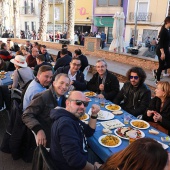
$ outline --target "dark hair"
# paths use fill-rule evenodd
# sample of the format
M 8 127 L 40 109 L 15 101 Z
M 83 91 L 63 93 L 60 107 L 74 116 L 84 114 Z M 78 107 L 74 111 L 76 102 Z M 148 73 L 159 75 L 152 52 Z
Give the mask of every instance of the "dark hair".
M 38 42 L 34 42 L 34 43 L 37 47 L 39 45 Z
M 47 71 L 52 71 L 52 67 L 48 65 L 44 65 L 40 67 L 37 74 L 40 74 Z
M 163 149 L 162 145 L 160 144 L 156 141 L 150 138 L 142 138 L 135 141 L 126 148 L 123 150 L 115 154 L 108 158 L 108 160 L 99 168 L 102 170 L 114 170 L 118 169 L 123 170 L 163 170 L 165 167 L 167 163 L 168 159 L 168 155 L 167 151 Z
M 46 48 L 46 46 L 45 45 L 41 45 L 41 47 Z
M 68 47 L 67 46 L 67 44 L 62 44 L 62 48 Z
M 164 21 L 164 23 L 161 28 L 159 33 L 158 38 L 160 38 L 161 33 L 164 27 L 165 29 L 165 25 L 168 23 L 170 23 L 170 16 L 167 16 Z
M 75 52 L 76 55 L 81 55 L 82 53 L 80 49 L 76 49 Z
M 6 45 L 6 43 L 2 43 L 1 45 L 1 49 L 5 49 L 4 48 Z
M 76 60 L 80 61 L 80 65 L 81 63 L 80 57 L 79 59 L 79 57 L 75 58 L 77 57 L 73 57 L 71 61 L 71 62 L 75 60 Z
M 41 54 L 36 57 L 36 58 L 40 60 L 41 61 L 45 61 L 45 56 L 42 54 Z
M 127 71 L 126 76 L 128 80 L 130 80 L 130 76 L 131 72 L 133 72 L 137 74 L 139 76 L 140 82 L 139 84 L 143 84 L 147 76 L 146 75 L 145 71 L 140 67 L 133 67 Z
M 67 49 L 63 48 L 63 50 L 62 48 L 60 54 L 64 55 L 68 54 L 68 53 Z

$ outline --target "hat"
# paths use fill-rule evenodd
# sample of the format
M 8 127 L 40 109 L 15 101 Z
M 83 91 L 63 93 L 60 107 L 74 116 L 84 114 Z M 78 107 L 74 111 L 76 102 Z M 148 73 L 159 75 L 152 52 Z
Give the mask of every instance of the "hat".
M 15 58 L 10 60 L 10 62 L 14 63 L 14 64 L 19 66 L 22 67 L 27 67 L 27 65 L 25 57 L 21 55 L 16 55 Z

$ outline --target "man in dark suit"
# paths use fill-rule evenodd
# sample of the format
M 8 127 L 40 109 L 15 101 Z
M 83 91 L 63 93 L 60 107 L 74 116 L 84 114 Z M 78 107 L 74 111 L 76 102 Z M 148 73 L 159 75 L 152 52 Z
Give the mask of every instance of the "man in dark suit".
M 66 66 L 70 64 L 72 57 L 68 55 L 68 53 L 67 49 L 63 48 L 60 53 L 61 57 L 62 58 L 59 58 L 56 62 L 55 67 L 54 65 L 54 70 L 56 70 L 60 67 Z
M 72 53 L 69 51 L 68 50 L 67 44 L 62 44 L 62 50 L 63 48 L 67 49 L 68 53 L 68 55 L 72 57 Z M 57 55 L 57 59 L 61 58 L 60 54 L 61 52 L 60 50 Z
M 81 50 L 80 49 L 76 49 L 78 50 L 75 50 L 75 54 L 74 57 L 79 58 L 81 60 L 81 64 L 80 71 L 82 71 L 83 73 L 84 69 L 88 66 L 88 60 L 86 56 L 82 54 Z

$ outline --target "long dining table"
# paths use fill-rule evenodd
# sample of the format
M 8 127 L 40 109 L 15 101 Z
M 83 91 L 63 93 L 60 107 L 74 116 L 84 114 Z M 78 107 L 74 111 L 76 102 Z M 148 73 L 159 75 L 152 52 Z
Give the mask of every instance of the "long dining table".
M 121 138 L 122 142 L 119 146 L 115 147 L 105 147 L 100 144 L 98 140 L 100 137 L 100 136 L 104 135 L 102 131 L 104 127 L 102 126 L 101 122 L 102 122 L 101 120 L 97 120 L 96 128 L 95 132 L 93 136 L 87 139 L 89 145 L 96 154 L 104 161 L 106 161 L 107 158 L 113 154 L 126 148 L 129 144 L 129 140 Z M 151 125 L 149 128 L 145 129 L 140 129 L 145 135 L 145 137 L 148 137 L 156 140 L 167 145 L 170 143 L 164 142 L 161 141 L 161 137 L 165 137 L 168 135 L 159 131 L 159 133 L 158 135 L 150 134 L 149 131 L 150 129 L 154 129 Z M 137 119 L 136 117 L 130 114 L 123 110 L 123 114 L 119 115 L 114 115 L 114 118 L 111 120 L 117 119 L 121 122 L 123 123 L 124 118 L 124 114 L 129 114 L 131 118 L 131 120 L 136 119 Z M 88 113 L 93 104 L 98 104 L 99 106 L 99 102 L 95 102 L 95 101 L 94 97 L 90 97 L 91 101 L 90 101 L 88 106 L 86 109 L 86 113 Z M 108 111 L 105 107 L 101 107 L 101 110 Z M 114 132 L 115 129 L 112 129 L 112 134 L 115 135 L 116 135 Z M 170 152 L 170 148 L 168 146 L 167 151 Z M 112 102 L 110 102 L 110 101 L 106 101 L 107 104 Z M 129 123 L 128 126 L 131 126 Z
M 13 82 L 12 78 L 11 80 L 11 76 L 13 72 L 14 71 L 9 71 L 5 74 L 5 78 L 3 79 L 2 80 L 3 85 L 11 85 Z

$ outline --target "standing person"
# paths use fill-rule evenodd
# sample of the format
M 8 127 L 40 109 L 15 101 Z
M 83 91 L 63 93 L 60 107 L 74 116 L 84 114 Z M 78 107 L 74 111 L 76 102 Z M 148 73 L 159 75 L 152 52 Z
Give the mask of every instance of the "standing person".
M 133 34 L 130 40 L 129 46 L 132 47 L 134 46 L 134 36 Z
M 164 70 L 168 68 L 170 68 L 170 57 L 169 46 L 170 38 L 169 34 L 170 22 L 170 16 L 167 16 L 164 21 L 164 24 L 161 29 L 159 33 L 159 36 L 157 37 L 161 38 L 159 40 L 158 46 L 156 50 L 156 53 L 158 57 L 159 63 L 158 69 L 156 70 L 154 70 L 154 76 L 157 84 L 158 81 L 160 81 L 160 77 L 162 72 L 162 70 Z
M 87 108 L 88 103 L 85 96 L 82 92 L 78 91 L 72 91 L 66 101 L 66 109 L 60 108 L 53 109 L 50 113 L 50 117 L 54 122 L 51 129 L 51 137 L 50 154 L 55 163 L 58 170 L 94 170 L 94 165 L 92 164 L 92 160 L 90 160 L 91 155 L 90 154 L 87 149 L 87 141 L 86 137 L 91 137 L 95 131 L 97 119 L 97 114 L 100 110 L 100 107 L 96 105 L 92 105 L 91 118 L 90 116 L 89 122 L 90 123 L 86 124 L 79 119 L 81 116 L 85 114 L 86 106 Z
M 103 49 L 105 47 L 106 35 L 104 32 L 105 31 L 102 31 L 101 36 L 101 49 Z
M 124 110 L 137 117 L 139 115 L 143 115 L 149 105 L 149 103 L 151 99 L 151 92 L 149 88 L 145 85 L 146 74 L 142 68 L 138 67 L 132 67 L 131 70 L 130 68 L 126 74 L 126 76 L 128 80 L 129 81 L 125 82 L 121 90 L 116 97 L 114 101 L 115 104 L 121 105 L 121 106 Z M 123 103 L 121 102 L 124 101 Z

